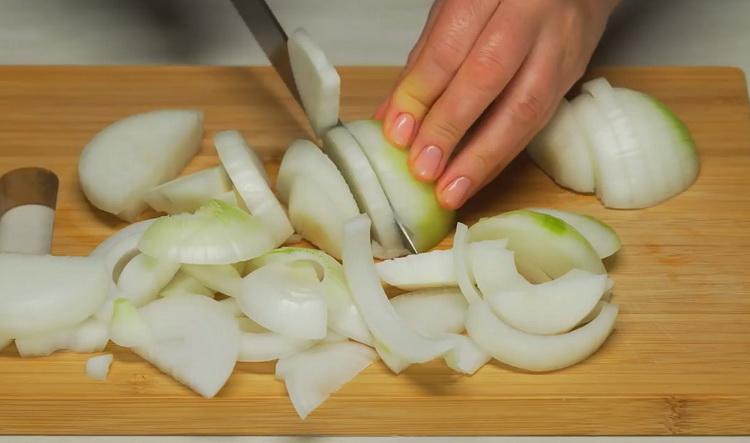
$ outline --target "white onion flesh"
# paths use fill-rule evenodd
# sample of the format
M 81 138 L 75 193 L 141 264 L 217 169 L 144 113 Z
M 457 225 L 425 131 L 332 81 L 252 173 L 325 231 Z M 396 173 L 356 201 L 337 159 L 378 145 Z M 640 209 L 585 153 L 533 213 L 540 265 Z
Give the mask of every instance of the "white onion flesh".
M 508 238 L 507 248 L 514 251 L 516 260 L 521 269 L 521 263 L 529 263 L 539 268 L 551 278 L 556 278 L 573 269 L 580 269 L 603 275 L 606 271 L 599 256 L 590 244 L 575 228 L 555 217 L 526 210 L 517 210 L 482 219 L 470 228 L 470 241 Z
M 380 246 L 374 248 L 378 258 L 391 258 L 408 254 L 401 235 L 398 229 L 393 211 L 378 178 L 365 154 L 357 142 L 347 129 L 340 127 L 336 127 L 326 133 L 323 139 L 324 150 L 338 167 L 347 183 L 360 209 L 366 213 L 372 221 L 372 230 L 374 239 Z
M 324 272 L 321 281 L 322 290 L 325 296 L 327 308 L 328 328 L 339 334 L 368 345 L 372 345 L 372 337 L 358 310 L 353 301 L 341 264 L 324 252 L 312 249 L 285 247 L 273 251 L 250 261 L 251 266 L 259 267 L 274 263 L 290 263 L 304 261 L 310 261 L 318 263 Z
M 446 336 L 453 341 L 452 348 L 443 356 L 447 366 L 456 372 L 468 375 L 472 375 L 491 360 L 491 356 L 477 345 L 472 338 L 464 335 L 456 334 L 450 334 Z
M 231 375 L 239 354 L 240 333 L 236 320 L 216 301 L 200 295 L 181 295 L 159 299 L 140 309 L 138 313 L 151 331 L 150 339 L 144 343 L 133 348 L 136 353 L 160 369 L 206 398 L 215 396 Z
M 468 311 L 466 326 L 470 337 L 484 350 L 498 360 L 512 366 L 534 372 L 552 371 L 564 368 L 580 362 L 595 352 L 604 342 L 614 327 L 618 309 L 615 305 L 607 304 L 596 318 L 586 325 L 562 335 L 533 335 L 514 329 L 495 316 L 488 304 L 484 302 L 471 304 Z
M 114 123 L 103 129 L 84 147 L 79 160 L 78 171 L 82 190 L 90 202 L 98 208 L 131 222 L 146 208 L 144 197 L 148 191 L 160 184 L 175 178 L 200 149 L 202 138 L 202 113 L 191 110 L 163 110 L 129 116 Z
M 460 333 L 464 330 L 465 316 L 468 305 L 460 291 L 454 288 L 445 288 L 441 289 L 428 289 L 402 294 L 392 298 L 390 302 L 397 313 L 410 327 L 427 336 L 434 336 L 447 333 Z
M 78 353 L 88 353 L 99 352 L 105 348 L 109 340 L 109 331 L 108 324 L 94 319 L 89 319 L 73 327 L 43 333 L 15 339 L 16 347 L 21 357 L 36 357 L 49 355 L 57 351 L 66 350 Z
M 379 262 L 376 266 L 379 275 L 383 282 L 391 286 L 406 290 L 414 290 L 452 286 L 457 286 L 453 261 L 453 249 L 447 250 L 437 250 L 405 256 Z M 468 244 L 469 257 L 475 255 L 475 250 L 488 247 L 504 249 L 507 244 L 507 240 L 487 240 Z
M 214 135 L 214 143 L 217 152 L 223 166 L 250 213 L 264 224 L 271 234 L 274 241 L 274 247 L 283 244 L 294 231 L 284 209 L 271 189 L 267 174 L 261 161 L 256 154 L 238 131 L 223 131 Z
M 104 261 L 110 278 L 114 281 L 128 261 L 138 253 L 138 244 L 143 234 L 151 225 L 157 219 L 150 219 L 137 222 L 129 225 L 116 232 L 101 242 L 89 255 L 93 257 L 101 257 Z
M 229 296 L 236 297 L 241 293 L 242 278 L 236 268 L 230 265 L 194 265 L 186 264 L 182 266 L 183 272 L 195 279 L 209 289 Z
M 328 130 L 336 125 L 339 117 L 340 78 L 334 66 L 305 30 L 300 28 L 290 35 L 287 44 L 290 63 L 295 82 L 306 114 L 315 133 L 320 137 Z
M 106 298 L 110 280 L 103 260 L 95 257 L 68 257 L 40 256 L 4 253 L 0 255 L 0 336 L 14 338 L 25 337 L 74 326 L 93 315 Z
M 223 167 L 215 166 L 176 179 L 158 186 L 149 191 L 144 198 L 147 204 L 155 210 L 171 214 L 194 211 L 204 204 L 218 196 L 231 192 L 233 188 L 232 184 Z
M 570 225 L 574 228 L 587 240 L 602 259 L 610 256 L 617 252 L 621 246 L 621 241 L 615 230 L 605 223 L 594 217 L 569 211 L 565 211 L 548 208 L 529 208 L 535 212 L 550 215 L 562 220 Z
M 113 311 L 110 326 L 110 338 L 115 344 L 125 347 L 134 347 L 147 345 L 153 338 L 153 333 L 150 326 L 140 314 L 137 309 L 131 302 L 126 299 L 116 299 L 113 305 Z
M 373 261 L 369 235 L 370 231 L 370 219 L 361 214 L 348 222 L 345 227 L 344 269 L 347 280 L 352 291 L 353 299 L 376 341 L 387 350 L 413 363 L 419 363 L 431 360 L 443 354 L 451 346 L 447 341 L 434 340 L 421 335 L 400 318 L 383 290 Z
M 300 418 L 305 418 L 331 395 L 369 366 L 376 360 L 377 356 L 371 348 L 354 342 L 338 342 L 321 344 L 301 353 L 290 357 L 290 361 L 280 360 L 277 364 L 277 377 L 283 378 L 291 401 Z
M 214 298 L 216 292 L 208 288 L 195 278 L 180 270 L 176 274 L 173 278 L 162 290 L 159 295 L 162 297 L 166 297 L 177 294 L 189 293 L 203 295 L 210 298 Z
M 274 332 L 296 338 L 313 340 L 325 338 L 327 328 L 327 308 L 322 285 L 314 268 L 303 263 L 274 263 L 262 267 L 252 272 L 242 279 L 240 293 L 237 297 L 242 310 L 247 316 L 264 327 Z
M 592 311 L 605 292 L 607 276 L 578 270 L 571 270 L 570 272 L 552 281 L 518 290 L 503 290 L 484 294 L 485 299 L 499 317 L 512 327 L 531 334 L 550 335 L 567 332 L 576 326 Z
M 241 209 L 213 199 L 193 214 L 179 214 L 161 217 L 150 226 L 143 235 L 138 245 L 141 251 L 153 257 L 168 261 L 186 264 L 231 264 L 261 255 L 275 247 L 269 232 L 261 222 Z
M 516 267 L 513 251 L 502 248 L 483 248 L 474 251 L 471 262 L 472 274 L 481 293 L 485 295 L 499 291 L 504 291 L 525 290 L 532 286 L 519 272 Z
M 315 345 L 318 341 L 295 338 L 282 335 L 274 332 L 267 331 L 265 332 L 243 332 L 241 336 L 240 347 L 240 351 L 238 361 L 243 362 L 259 362 L 276 360 L 282 358 L 301 352 Z
M 94 380 L 103 381 L 107 378 L 113 358 L 113 354 L 103 354 L 86 359 L 85 373 L 87 377 Z
M 117 281 L 117 297 L 125 298 L 129 300 L 136 306 L 142 306 L 157 298 L 162 289 L 171 281 L 180 268 L 180 264 L 170 261 L 160 260 L 142 253 L 136 256 L 125 265 Z
M 467 256 L 467 245 L 468 229 L 466 225 L 462 223 L 457 223 L 456 230 L 453 242 L 453 258 L 454 274 L 461 292 L 470 304 L 481 300 L 481 296 L 475 285 L 474 278 L 471 273 L 469 260 Z
M 236 298 L 229 297 L 218 302 L 224 307 L 225 311 L 234 317 L 238 317 L 240 319 L 246 318 L 244 313 L 243 313 L 239 303 Z
M 578 192 L 587 193 L 593 193 L 595 188 L 593 166 L 588 138 L 582 127 L 575 118 L 573 109 L 581 99 L 575 98 L 572 104 L 565 99 L 562 100 L 553 117 L 543 130 L 538 133 L 527 148 L 527 153 L 538 165 L 560 185 Z

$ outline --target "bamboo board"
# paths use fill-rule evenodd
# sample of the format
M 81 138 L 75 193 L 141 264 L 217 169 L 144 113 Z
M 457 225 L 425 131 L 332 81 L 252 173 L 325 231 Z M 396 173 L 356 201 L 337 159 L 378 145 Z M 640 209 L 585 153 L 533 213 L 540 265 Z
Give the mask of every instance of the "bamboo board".
M 19 359 L 13 345 L 0 353 L 0 434 L 302 434 L 401 435 L 593 434 L 750 434 L 750 126 L 750 111 L 743 73 L 731 68 L 620 68 L 603 71 L 613 84 L 636 88 L 652 94 L 670 105 L 694 133 L 702 159 L 701 177 L 688 192 L 656 208 L 638 211 L 605 210 L 594 197 L 574 194 L 558 188 L 523 156 L 461 211 L 461 220 L 472 224 L 478 217 L 527 206 L 547 206 L 592 213 L 616 227 L 625 245 L 618 256 L 607 263 L 616 280 L 615 301 L 622 306 L 615 333 L 595 356 L 577 366 L 545 375 L 527 373 L 492 363 L 470 378 L 451 373 L 440 361 L 414 367 L 395 377 L 379 361 L 346 386 L 305 421 L 297 419 L 281 383 L 273 379 L 273 364 L 239 364 L 226 387 L 212 400 L 204 400 L 126 350 L 109 345 L 116 358 L 106 383 L 84 377 L 85 356 L 63 353 L 39 359 Z M 268 68 L 150 67 L 4 67 L 0 69 L 0 174 L 19 166 L 43 166 L 56 171 L 61 181 L 53 253 L 81 256 L 123 224 L 87 205 L 77 185 L 76 160 L 81 148 L 103 125 L 129 114 L 160 108 L 196 108 L 205 111 L 206 143 L 186 173 L 218 163 L 207 136 L 220 129 L 240 129 L 267 160 L 271 175 L 276 173 L 279 155 L 292 139 L 309 136 L 302 114 Z M 342 68 L 342 119 L 366 118 L 387 91 L 397 72 L 390 68 Z

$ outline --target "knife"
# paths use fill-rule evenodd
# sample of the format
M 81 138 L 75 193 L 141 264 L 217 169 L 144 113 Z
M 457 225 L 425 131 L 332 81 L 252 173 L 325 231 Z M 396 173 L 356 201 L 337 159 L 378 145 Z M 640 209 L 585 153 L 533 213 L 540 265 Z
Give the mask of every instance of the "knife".
M 287 45 L 288 37 L 265 0 L 231 0 L 234 6 L 279 75 L 298 104 L 303 108 L 300 97 L 294 78 L 288 53 Z M 418 251 L 413 241 L 411 231 L 400 221 L 392 204 L 389 200 L 396 224 L 407 248 L 413 253 L 417 253 Z M 336 124 L 347 130 L 340 120 Z

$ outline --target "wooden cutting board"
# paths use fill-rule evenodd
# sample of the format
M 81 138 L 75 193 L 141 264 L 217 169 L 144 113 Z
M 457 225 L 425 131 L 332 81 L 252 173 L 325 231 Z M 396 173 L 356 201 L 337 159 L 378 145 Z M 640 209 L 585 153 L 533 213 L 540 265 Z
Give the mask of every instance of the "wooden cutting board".
M 346 386 L 305 421 L 298 420 L 281 384 L 273 378 L 273 364 L 241 364 L 217 398 L 204 400 L 123 348 L 108 346 L 116 356 L 107 382 L 91 381 L 84 376 L 85 355 L 59 353 L 47 358 L 19 359 L 13 345 L 0 353 L 0 434 L 345 434 L 368 435 L 622 434 L 750 434 L 750 180 L 750 111 L 743 72 L 728 68 L 645 68 L 601 70 L 613 84 L 640 89 L 666 102 L 685 122 L 695 136 L 703 164 L 699 180 L 688 192 L 655 208 L 637 211 L 606 210 L 592 197 L 561 190 L 523 156 L 460 213 L 462 221 L 472 223 L 482 216 L 527 206 L 547 206 L 592 213 L 614 226 L 623 238 L 623 250 L 606 264 L 616 279 L 615 300 L 622 307 L 616 330 L 600 351 L 582 364 L 552 373 L 534 375 L 493 362 L 472 378 L 454 374 L 440 362 L 414 366 L 395 377 L 379 361 Z M 85 143 L 107 123 L 133 113 L 162 108 L 196 108 L 205 111 L 206 140 L 216 130 L 238 128 L 267 159 L 272 176 L 277 170 L 279 156 L 292 139 L 309 136 L 302 114 L 270 69 L 187 67 L 0 67 L 0 173 L 21 166 L 43 166 L 56 171 L 61 181 L 53 253 L 82 256 L 123 223 L 87 205 L 79 189 L 76 174 L 77 155 Z M 342 119 L 366 118 L 388 90 L 398 71 L 390 68 L 343 68 Z M 186 172 L 218 163 L 209 141 Z

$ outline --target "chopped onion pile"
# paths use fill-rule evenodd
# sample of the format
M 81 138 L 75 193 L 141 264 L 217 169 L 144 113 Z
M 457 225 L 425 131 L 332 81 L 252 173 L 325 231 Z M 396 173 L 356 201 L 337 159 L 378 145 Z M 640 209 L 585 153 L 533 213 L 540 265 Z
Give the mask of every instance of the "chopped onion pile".
M 612 88 L 605 78 L 597 78 L 582 85 L 582 93 L 571 102 L 563 101 L 552 119 L 530 144 L 527 151 L 533 160 L 560 185 L 579 192 L 595 192 L 605 206 L 615 208 L 642 208 L 656 205 L 684 191 L 695 181 L 699 170 L 699 160 L 695 146 L 688 130 L 675 114 L 655 98 L 640 92 L 624 88 Z

